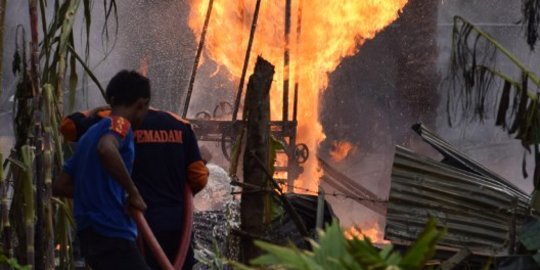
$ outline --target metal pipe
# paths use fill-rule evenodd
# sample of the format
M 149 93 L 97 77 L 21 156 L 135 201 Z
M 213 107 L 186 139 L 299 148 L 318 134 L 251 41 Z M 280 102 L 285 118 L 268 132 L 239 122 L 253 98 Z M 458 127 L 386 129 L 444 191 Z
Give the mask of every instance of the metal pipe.
M 282 116 L 284 122 L 288 121 L 289 99 L 289 88 L 290 74 L 289 70 L 290 58 L 290 54 L 289 50 L 290 44 L 291 19 L 291 4 L 292 6 L 291 0 L 286 0 L 285 13 L 285 26 L 284 37 L 285 41 L 284 56 L 284 66 L 283 95 L 283 107 Z
M 246 74 L 249 63 L 250 55 L 253 43 L 255 33 L 258 19 L 258 16 L 260 8 L 261 0 L 257 0 L 254 13 L 252 24 L 250 32 L 250 36 L 248 42 L 248 46 L 247 48 L 243 67 L 238 90 L 233 109 L 233 116 L 232 120 L 234 121 L 236 120 L 241 100 L 245 79 Z
M 295 76 L 294 94 L 293 103 L 293 121 L 294 127 L 291 132 L 292 132 L 290 137 L 288 153 L 289 159 L 295 158 L 296 143 L 297 121 L 298 102 L 299 82 L 299 64 L 301 28 L 302 22 L 303 0 L 300 0 L 298 6 L 298 13 L 296 29 L 296 47 Z M 287 182 L 288 180 L 288 192 L 293 192 L 294 181 L 299 174 L 300 168 L 296 162 L 292 167 L 293 162 L 289 162 L 290 169 L 288 171 Z
M 320 184 L 319 187 L 319 191 L 317 209 L 316 223 L 316 227 L 317 229 L 321 229 L 323 228 L 324 214 L 324 206 L 325 194 L 324 190 Z
M 188 85 L 188 89 L 186 99 L 184 103 L 184 109 L 182 115 L 186 119 L 188 111 L 194 85 L 195 78 L 204 46 L 205 40 L 206 35 L 212 11 L 213 5 L 214 0 L 209 0 L 206 16 L 201 34 L 201 35 L 194 62 L 192 69 L 190 80 Z
M 298 94 L 299 88 L 299 61 L 298 61 L 300 53 L 300 48 L 301 28 L 302 22 L 303 4 L 303 0 L 299 0 L 298 13 L 296 32 L 296 57 L 297 59 L 295 63 L 295 77 L 293 109 L 293 121 L 297 121 Z

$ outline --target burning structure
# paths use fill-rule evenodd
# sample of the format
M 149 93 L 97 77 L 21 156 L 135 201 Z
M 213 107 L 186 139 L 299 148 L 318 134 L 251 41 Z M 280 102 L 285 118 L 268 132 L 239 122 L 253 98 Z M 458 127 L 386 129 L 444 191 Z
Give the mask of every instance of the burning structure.
M 328 72 L 333 71 L 344 57 L 354 54 L 358 45 L 373 37 L 397 18 L 407 0 L 396 0 L 380 2 L 362 2 L 352 1 L 342 2 L 312 1 L 308 2 L 300 1 L 269 2 L 259 1 L 238 1 L 232 5 L 226 1 L 218 0 L 212 1 L 192 0 L 189 25 L 205 45 L 207 57 L 226 68 L 231 78 L 240 80 L 231 118 L 235 121 L 241 104 L 240 99 L 242 92 L 246 68 L 254 66 L 254 58 L 249 57 L 250 53 L 262 55 L 277 66 L 275 78 L 280 84 L 275 84 L 271 92 L 272 119 L 281 126 L 280 130 L 287 134 L 287 127 L 298 131 L 290 136 L 277 136 L 287 143 L 287 155 L 278 161 L 283 165 L 290 164 L 289 160 L 306 161 L 303 165 L 304 173 L 300 175 L 290 171 L 285 175 L 291 185 L 293 180 L 297 180 L 293 185 L 317 191 L 318 180 L 322 174 L 315 158 L 305 160 L 306 147 L 313 154 L 317 152 L 318 146 L 325 137 L 319 119 L 320 95 L 328 84 Z M 219 35 L 223 32 L 229 35 Z
M 367 150 L 359 146 L 358 123 L 340 131 L 355 135 L 332 138 L 327 143 L 331 151 L 328 156 L 317 152 L 325 136 L 319 118 L 323 102 L 328 107 L 340 108 L 332 111 L 340 114 L 323 117 L 341 126 L 348 124 L 344 114 L 351 113 L 343 103 L 349 103 L 360 108 L 352 113 L 363 115 L 360 106 L 373 106 L 370 99 L 361 103 L 352 97 L 348 100 L 338 99 L 339 92 L 334 95 L 322 91 L 330 84 L 328 74 L 338 68 L 342 59 L 357 52 L 359 46 L 396 20 L 404 6 L 419 5 L 419 1 L 387 1 L 383 4 L 373 1 L 341 1 L 286 1 L 278 2 L 262 1 L 240 1 L 190 0 L 191 12 L 180 16 L 189 17 L 189 25 L 200 41 L 200 61 L 195 61 L 194 71 L 211 63 L 216 69 L 210 75 L 208 80 L 191 80 L 194 93 L 210 93 L 220 97 L 210 106 L 215 109 L 208 111 L 195 110 L 198 101 L 193 99 L 194 107 L 185 102 L 186 114 L 196 127 L 200 139 L 218 142 L 225 155 L 229 155 L 243 118 L 242 94 L 245 72 L 254 65 L 254 55 L 259 54 L 268 59 L 277 66 L 272 92 L 272 127 L 275 136 L 286 143 L 286 150 L 279 156 L 276 175 L 290 191 L 312 194 L 319 194 L 319 185 L 338 192 L 340 196 L 364 206 L 380 217 L 387 213 L 381 190 L 386 188 L 380 183 L 360 184 L 357 175 L 352 176 L 338 164 L 345 164 L 350 157 Z M 384 60 L 396 58 L 407 65 L 415 67 L 416 73 L 426 74 L 430 66 L 424 63 L 433 59 L 418 58 L 409 34 L 398 35 L 395 41 L 386 33 L 385 40 L 393 40 L 395 44 L 387 46 L 390 55 L 377 62 L 365 64 L 374 71 L 352 78 L 345 78 L 348 84 L 352 79 L 361 80 L 363 76 L 371 76 L 383 68 Z M 406 102 L 415 103 L 414 109 L 423 110 L 428 95 L 418 90 L 419 82 L 404 86 L 412 75 L 404 69 L 396 69 L 395 85 Z M 387 123 L 371 115 L 359 123 L 378 131 L 383 130 L 374 125 L 384 125 L 387 129 L 401 132 L 403 126 L 410 123 L 394 117 Z M 173 110 L 177 108 L 181 87 L 159 93 L 159 106 Z M 408 18 L 389 28 L 391 32 L 418 32 L 415 24 Z M 141 53 L 138 61 L 146 72 L 153 76 L 156 57 Z M 218 89 L 208 86 L 207 81 L 222 76 L 228 81 Z M 430 14 L 436 13 L 438 1 L 422 10 Z M 164 0 L 151 9 L 157 12 L 167 7 Z M 378 229 L 374 234 L 381 234 L 382 224 L 373 221 L 373 227 Z M 168 34 L 152 32 L 153 38 L 157 39 Z M 179 44 L 170 42 L 165 50 L 173 48 Z M 167 32 L 181 32 L 177 28 L 171 27 Z M 387 134 L 376 134 L 372 137 L 386 138 Z M 349 59 L 344 65 L 358 64 Z M 372 91 L 386 92 L 374 86 Z M 369 176 L 377 180 L 385 177 Z M 384 97 L 384 102 L 390 103 L 389 98 Z M 434 32 L 435 23 L 429 30 Z M 403 159 L 404 151 L 398 152 Z M 143 50 L 148 50 L 149 42 Z M 363 229 L 363 234 L 370 231 Z M 358 233 L 351 229 L 351 234 Z

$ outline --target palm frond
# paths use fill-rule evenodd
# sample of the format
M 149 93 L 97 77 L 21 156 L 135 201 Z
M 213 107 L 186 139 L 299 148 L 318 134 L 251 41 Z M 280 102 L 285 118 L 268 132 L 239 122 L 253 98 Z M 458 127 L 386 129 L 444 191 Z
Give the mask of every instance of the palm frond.
M 457 16 L 454 19 L 453 42 L 450 71 L 445 86 L 448 90 L 448 98 L 447 109 L 450 125 L 453 117 L 458 121 L 462 120 L 481 121 L 485 120 L 492 107 L 496 113 L 496 124 L 500 126 L 510 134 L 516 134 L 517 138 L 521 140 L 523 145 L 527 147 L 532 144 L 540 143 L 539 129 L 537 113 L 539 100 L 536 92 L 540 87 L 540 82 L 537 76 L 504 47 L 488 34 L 461 17 Z M 521 78 L 514 78 L 497 69 L 497 63 L 500 59 L 506 63 L 510 62 L 515 67 L 516 73 L 521 74 Z M 492 90 L 503 85 L 500 93 Z
M 523 18 L 522 23 L 525 29 L 527 43 L 532 51 L 534 48 L 538 39 L 539 34 L 540 18 L 540 0 L 524 0 L 522 7 Z
M 531 152 L 531 146 L 535 146 L 535 156 L 540 157 L 540 153 L 536 153 L 540 142 L 540 108 L 539 99 L 540 81 L 536 75 L 510 52 L 491 36 L 462 17 L 456 16 L 454 20 L 453 40 L 449 75 L 445 82 L 448 94 L 447 105 L 448 121 L 451 126 L 453 121 L 483 121 L 492 108 L 496 115 L 495 124 L 520 141 L 526 151 Z M 506 65 L 505 71 L 501 71 L 496 64 L 499 60 Z M 527 177 L 525 166 L 525 155 L 523 161 L 523 175 Z M 540 174 L 535 173 L 535 178 L 540 178 Z M 514 70 L 508 71 L 509 65 Z M 512 74 L 520 74 L 519 77 Z M 540 166 L 537 159 L 537 167 Z M 497 87 L 501 91 L 496 91 Z

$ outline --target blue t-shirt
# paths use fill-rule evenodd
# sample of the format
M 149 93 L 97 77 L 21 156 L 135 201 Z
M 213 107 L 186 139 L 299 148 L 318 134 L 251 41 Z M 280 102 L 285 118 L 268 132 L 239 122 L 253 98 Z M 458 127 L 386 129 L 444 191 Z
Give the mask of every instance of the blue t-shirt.
M 78 231 L 90 228 L 99 234 L 109 237 L 118 237 L 133 241 L 137 238 L 137 230 L 135 222 L 126 214 L 126 191 L 105 171 L 97 152 L 97 145 L 103 135 L 112 134 L 119 140 L 119 151 L 128 170 L 131 174 L 135 153 L 133 132 L 128 121 L 124 118 L 112 116 L 103 119 L 89 129 L 81 138 L 74 154 L 64 165 L 64 171 L 70 175 L 74 183 L 74 212 Z

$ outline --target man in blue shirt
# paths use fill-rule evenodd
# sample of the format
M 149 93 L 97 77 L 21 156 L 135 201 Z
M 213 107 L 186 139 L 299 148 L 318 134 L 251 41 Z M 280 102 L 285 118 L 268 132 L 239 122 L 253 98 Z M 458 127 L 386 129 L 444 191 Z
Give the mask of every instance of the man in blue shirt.
M 208 180 L 208 170 L 201 156 L 195 135 L 190 124 L 173 113 L 150 108 L 144 120 L 135 132 L 135 141 L 136 155 L 132 177 L 141 194 L 148 206 L 145 216 L 152 231 L 166 255 L 171 262 L 175 260 L 179 249 L 179 242 L 184 229 L 192 224 L 183 224 L 183 219 L 186 211 L 183 196 L 185 185 L 189 186 L 194 195 L 198 193 L 206 184 Z M 75 142 L 95 124 L 110 115 L 110 109 L 106 107 L 100 107 L 88 112 L 78 112 L 67 116 L 63 121 L 61 127 L 61 132 L 66 140 Z M 145 260 L 152 269 L 159 270 L 159 265 L 148 246 L 144 245 Z M 195 262 L 192 247 L 190 247 L 182 269 L 192 269 Z
M 146 210 L 146 205 L 130 176 L 135 156 L 133 127 L 140 125 L 148 110 L 150 98 L 150 83 L 148 79 L 133 71 L 121 71 L 112 78 L 107 88 L 107 101 L 111 107 L 111 116 L 102 119 L 88 130 L 80 139 L 74 155 L 65 163 L 63 172 L 53 186 L 54 195 L 74 198 L 74 213 L 77 224 L 77 230 L 81 243 L 81 249 L 87 263 L 93 270 L 110 269 L 148 269 L 135 244 L 137 229 L 134 221 L 127 213 L 127 206 L 142 211 Z

